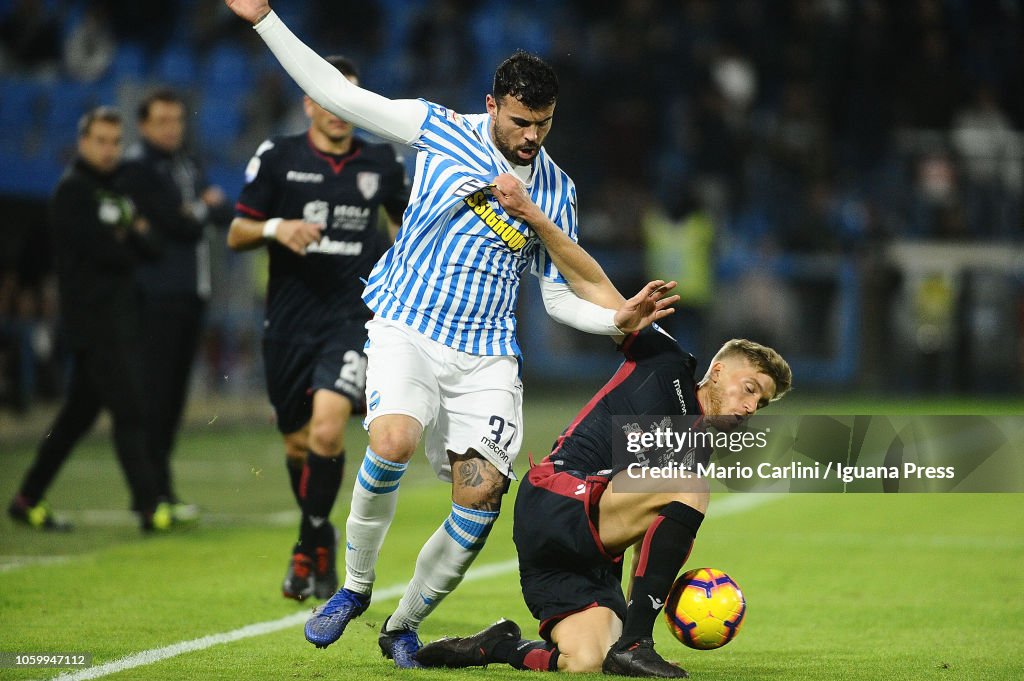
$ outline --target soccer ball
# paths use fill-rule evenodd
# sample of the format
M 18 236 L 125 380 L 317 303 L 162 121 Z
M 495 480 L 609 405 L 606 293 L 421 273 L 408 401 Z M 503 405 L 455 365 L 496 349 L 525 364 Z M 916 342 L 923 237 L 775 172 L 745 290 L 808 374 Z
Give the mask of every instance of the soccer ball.
M 733 639 L 740 629 L 746 612 L 746 601 L 737 583 L 727 573 L 711 568 L 701 568 L 687 571 L 677 579 L 670 590 L 664 609 L 665 618 L 673 636 L 688 647 L 705 650 L 721 647 Z

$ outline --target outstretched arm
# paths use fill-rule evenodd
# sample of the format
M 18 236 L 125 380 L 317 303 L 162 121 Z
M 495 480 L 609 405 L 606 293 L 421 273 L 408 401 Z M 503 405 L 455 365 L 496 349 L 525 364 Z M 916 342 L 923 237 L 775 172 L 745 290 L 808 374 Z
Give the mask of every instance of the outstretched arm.
M 677 295 L 668 295 L 677 283 L 659 280 L 650 282 L 628 301 L 619 293 L 596 260 L 549 219 L 530 198 L 521 182 L 512 175 L 504 174 L 497 177 L 494 183 L 493 194 L 509 214 L 527 223 L 541 240 L 555 265 L 569 283 L 567 287 L 542 280 L 542 292 L 547 311 L 556 320 L 583 331 L 617 336 L 637 331 L 673 313 L 672 305 L 680 299 Z
M 387 139 L 406 144 L 416 139 L 427 114 L 426 104 L 418 100 L 392 100 L 354 85 L 335 68 L 296 37 L 272 10 L 266 0 L 225 0 L 226 4 L 235 14 L 251 23 L 288 73 L 311 98 L 330 112 L 359 127 Z
M 667 296 L 676 282 L 651 281 L 634 296 L 615 309 L 606 308 L 592 303 L 577 296 L 569 285 L 552 282 L 540 277 L 542 297 L 548 314 L 557 321 L 582 331 L 602 335 L 609 335 L 618 342 L 624 334 L 632 333 L 675 312 L 671 306 L 678 300 L 678 296 Z

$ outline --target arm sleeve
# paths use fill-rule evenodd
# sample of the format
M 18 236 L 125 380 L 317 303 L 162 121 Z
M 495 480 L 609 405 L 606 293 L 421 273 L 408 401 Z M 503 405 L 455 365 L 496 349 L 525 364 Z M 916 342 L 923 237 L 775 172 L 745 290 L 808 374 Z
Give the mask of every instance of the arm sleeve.
M 616 311 L 596 305 L 578 297 L 567 284 L 553 282 L 541 276 L 540 287 L 547 314 L 559 322 L 585 332 L 601 335 L 615 336 L 623 333 L 614 325 L 614 316 Z
M 417 138 L 427 114 L 426 104 L 419 100 L 392 100 L 354 85 L 335 68 L 298 39 L 272 10 L 268 15 L 255 25 L 255 29 L 285 69 L 307 95 L 329 111 L 359 127 L 387 139 L 408 144 Z
M 565 200 L 558 214 L 551 220 L 575 242 L 578 242 L 577 204 L 575 187 L 567 177 L 568 189 Z M 532 273 L 542 281 L 542 291 L 544 282 L 562 284 L 567 284 L 567 280 L 554 263 L 543 244 L 539 244 L 533 257 Z

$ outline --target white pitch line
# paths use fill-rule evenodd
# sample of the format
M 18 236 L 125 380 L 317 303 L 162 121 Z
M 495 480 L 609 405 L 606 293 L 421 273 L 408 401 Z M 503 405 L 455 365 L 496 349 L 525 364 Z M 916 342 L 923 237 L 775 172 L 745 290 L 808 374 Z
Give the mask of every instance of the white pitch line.
M 206 636 L 136 653 L 104 664 L 59 675 L 52 681 L 82 681 L 99 678 L 134 668 L 151 664 L 187 653 L 203 650 L 214 646 L 275 632 L 304 623 L 309 617 L 309 612 L 303 611 L 281 618 L 249 625 L 230 631 Z M 514 572 L 518 569 L 518 560 L 510 560 L 502 562 L 483 565 L 471 569 L 464 578 L 464 582 L 476 581 Z M 395 584 L 375 592 L 374 597 L 375 602 L 397 598 L 405 592 L 406 584 Z
M 284 511 L 264 513 L 247 513 L 203 512 L 200 519 L 200 526 L 268 525 L 276 527 L 296 524 L 301 517 L 298 510 L 284 510 Z M 87 509 L 67 514 L 71 519 L 84 526 L 97 527 L 128 527 L 137 526 L 139 522 L 137 514 L 127 510 L 103 509 Z
M 188 653 L 202 650 L 215 646 L 275 632 L 304 623 L 310 615 L 306 612 L 300 612 L 278 619 L 252 624 L 230 631 L 206 636 L 136 653 L 104 664 L 59 675 L 52 681 L 82 681 L 99 678 Z M 786 495 L 778 494 L 735 494 L 714 505 L 710 519 L 723 517 L 743 512 L 772 501 L 781 500 Z M 514 559 L 471 568 L 462 582 L 478 581 L 515 572 L 518 568 L 518 561 Z M 395 584 L 375 592 L 375 602 L 396 598 L 402 595 L 406 588 L 406 584 Z
M 0 555 L 0 573 L 8 572 L 28 567 L 36 566 L 60 564 L 68 562 L 73 557 L 66 555 L 42 556 L 32 556 Z

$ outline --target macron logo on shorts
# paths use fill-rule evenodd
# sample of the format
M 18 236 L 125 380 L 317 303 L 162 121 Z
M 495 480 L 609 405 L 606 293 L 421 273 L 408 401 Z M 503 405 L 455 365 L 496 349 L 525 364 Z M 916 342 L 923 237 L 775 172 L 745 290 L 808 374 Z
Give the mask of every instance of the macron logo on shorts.
M 374 390 L 369 397 L 368 408 L 370 411 L 375 410 L 379 406 L 380 402 L 380 396 L 379 391 Z

